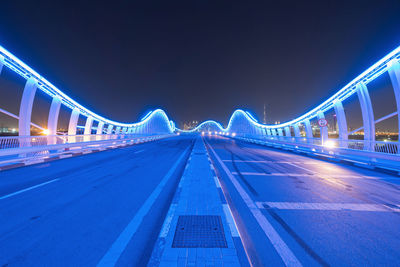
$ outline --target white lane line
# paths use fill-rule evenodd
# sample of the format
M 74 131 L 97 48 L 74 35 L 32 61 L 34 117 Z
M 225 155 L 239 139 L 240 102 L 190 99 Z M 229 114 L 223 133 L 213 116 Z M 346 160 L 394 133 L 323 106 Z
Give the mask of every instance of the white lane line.
M 384 205 L 378 204 L 356 203 L 316 203 L 294 202 L 256 202 L 257 206 L 262 209 L 265 209 L 264 204 L 265 204 L 272 208 L 288 210 L 320 210 L 327 211 L 325 210 L 337 211 L 348 210 L 352 211 L 387 212 L 400 212 L 400 208 L 395 208 Z
M 318 177 L 326 179 L 345 179 L 349 178 L 354 179 L 371 179 L 375 180 L 380 179 L 384 179 L 386 178 L 369 176 L 356 175 L 328 174 L 314 174 L 294 173 L 269 173 L 249 172 L 241 172 L 242 175 L 253 176 L 293 176 L 314 177 Z M 236 172 L 230 172 L 234 175 L 238 175 L 238 173 Z
M 221 188 L 221 186 L 217 177 L 215 175 L 214 177 L 214 181 L 216 185 L 217 188 Z
M 143 149 L 135 152 L 133 153 L 135 154 L 140 153 L 146 150 Z
M 235 178 L 211 146 L 209 146 L 210 150 L 211 150 L 232 183 L 244 201 L 262 229 L 282 259 L 286 266 L 303 266 L 287 245 L 282 239 L 273 227 L 243 188 L 240 184 Z
M 288 163 L 288 165 L 290 165 L 300 169 L 304 170 L 313 174 L 317 174 L 318 173 L 314 171 L 303 167 L 299 166 L 296 164 L 292 163 Z
M 34 186 L 20 190 L 10 194 L 0 197 L 0 200 L 8 198 L 30 190 L 40 187 L 45 185 L 56 181 L 60 179 L 61 178 L 58 178 L 51 180 Z
M 300 162 L 282 161 L 275 161 L 257 160 L 235 160 L 235 162 L 244 163 L 260 163 L 283 164 L 299 164 L 314 165 L 318 165 L 318 163 L 314 162 Z M 232 162 L 232 160 L 231 159 L 228 159 L 224 160 L 221 161 L 225 162 Z
M 236 225 L 233 219 L 233 217 L 230 209 L 228 205 L 229 204 L 223 204 L 223 210 L 225 214 L 226 219 L 231 232 L 231 236 L 234 237 L 239 237 L 239 233 Z
M 179 164 L 183 159 L 186 153 L 189 148 L 188 147 L 181 155 L 172 167 L 147 199 L 133 218 L 122 232 L 96 266 L 114 266 L 117 262 L 123 252 L 142 222 L 143 219 L 149 211 L 155 202 L 164 187 L 172 176 Z
M 159 236 L 159 238 L 166 238 L 170 229 L 171 223 L 175 213 L 176 209 L 178 205 L 176 204 L 171 204 L 171 205 L 166 218 Z

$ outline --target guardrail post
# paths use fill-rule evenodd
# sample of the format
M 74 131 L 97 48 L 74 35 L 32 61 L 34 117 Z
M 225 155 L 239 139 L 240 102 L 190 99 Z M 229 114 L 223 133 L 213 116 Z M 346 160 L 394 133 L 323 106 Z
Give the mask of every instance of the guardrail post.
M 324 141 L 325 143 L 328 139 L 328 129 L 325 125 L 325 127 L 320 127 L 321 144 L 322 146 Z M 320 110 L 317 114 L 318 119 L 325 119 L 324 113 L 321 111 Z
M 57 137 L 55 136 L 57 133 L 57 129 L 59 114 L 60 109 L 61 105 L 61 100 L 58 96 L 54 96 L 51 104 L 48 119 L 48 124 L 47 126 L 48 132 L 50 136 L 48 139 L 48 144 L 56 144 L 57 142 Z
M 20 104 L 19 119 L 19 136 L 30 136 L 30 132 L 31 116 L 33 103 L 37 87 L 37 83 L 35 79 L 33 78 L 29 78 L 26 83 L 25 86 L 23 93 L 22 99 Z
M 340 144 L 340 148 L 341 147 L 347 148 L 348 133 L 347 122 L 342 102 L 338 99 L 334 104 L 334 108 L 336 116 L 338 128 Z
M 373 110 L 372 105 L 368 91 L 367 87 L 366 86 L 363 82 L 361 82 L 357 84 L 356 89 L 357 87 L 357 92 L 360 103 L 362 113 L 364 133 L 364 140 L 366 144 L 364 144 L 364 149 L 372 151 L 374 151 L 375 131 L 375 124 Z
M 303 121 L 305 129 L 306 134 L 307 142 L 312 143 L 313 139 L 313 135 L 311 125 L 309 119 L 307 119 Z
M 397 110 L 398 116 L 397 114 L 398 120 L 398 132 L 400 137 L 400 64 L 398 60 L 397 59 L 393 59 L 387 64 L 388 66 L 388 70 L 391 81 L 395 96 L 397 106 Z M 396 153 L 400 153 L 399 148 L 399 146 L 397 146 L 398 151 Z

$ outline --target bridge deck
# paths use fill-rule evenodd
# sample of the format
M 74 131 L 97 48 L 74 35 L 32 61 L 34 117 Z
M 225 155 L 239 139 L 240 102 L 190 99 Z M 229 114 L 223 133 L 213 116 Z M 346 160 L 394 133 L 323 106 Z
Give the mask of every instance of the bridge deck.
M 222 262 L 208 261 L 209 265 L 223 263 L 224 250 L 233 255 L 232 263 L 246 259 L 239 251 L 229 250 L 241 243 L 253 265 L 282 265 L 287 264 L 312 266 L 321 265 L 398 265 L 400 261 L 398 250 L 400 246 L 400 233 L 397 228 L 400 223 L 400 179 L 396 176 L 360 168 L 328 162 L 279 150 L 222 137 L 205 138 L 204 141 L 219 182 L 216 184 L 202 143 L 198 140 L 191 154 L 191 160 L 187 163 L 194 140 L 191 135 L 172 138 L 19 168 L 0 171 L 0 266 L 92 266 L 96 265 L 141 266 L 148 264 L 152 254 L 162 261 L 173 255 L 173 250 L 187 251 L 185 265 L 190 265 L 198 255 L 205 255 L 205 262 L 199 261 L 197 265 L 206 265 L 209 257 L 199 248 L 193 257 L 192 248 L 181 249 L 171 248 L 174 241 L 177 221 L 180 215 L 220 215 L 228 248 L 210 249 L 220 253 Z M 232 224 L 226 216 L 224 201 L 228 203 L 241 237 L 240 243 L 232 232 Z M 163 232 L 166 239 L 162 253 L 154 254 Z M 160 231 L 171 218 L 169 231 Z

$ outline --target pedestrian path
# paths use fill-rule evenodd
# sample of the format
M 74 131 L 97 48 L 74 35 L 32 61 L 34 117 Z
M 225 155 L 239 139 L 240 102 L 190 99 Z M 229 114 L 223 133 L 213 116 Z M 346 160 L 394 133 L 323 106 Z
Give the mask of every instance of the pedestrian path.
M 228 206 L 225 200 L 209 159 L 203 140 L 199 136 L 195 143 L 182 177 L 156 243 L 148 266 L 237 266 L 246 265 L 246 259 L 237 229 Z

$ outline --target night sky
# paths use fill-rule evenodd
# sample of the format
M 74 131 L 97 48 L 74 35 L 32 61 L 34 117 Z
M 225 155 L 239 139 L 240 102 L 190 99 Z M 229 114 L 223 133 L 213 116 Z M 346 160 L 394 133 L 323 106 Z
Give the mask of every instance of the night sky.
M 241 2 L 225 1 L 104 1 L 25 1 L 11 0 L 2 2 L 0 8 L 0 44 L 13 53 L 74 99 L 94 111 L 111 119 L 126 122 L 136 121 L 148 111 L 155 108 L 163 108 L 171 118 L 181 125 L 184 121 L 214 119 L 226 123 L 235 108 L 250 109 L 262 120 L 263 104 L 267 104 L 268 122 L 289 120 L 317 105 L 400 44 L 400 0 L 356 1 L 245 1 Z

